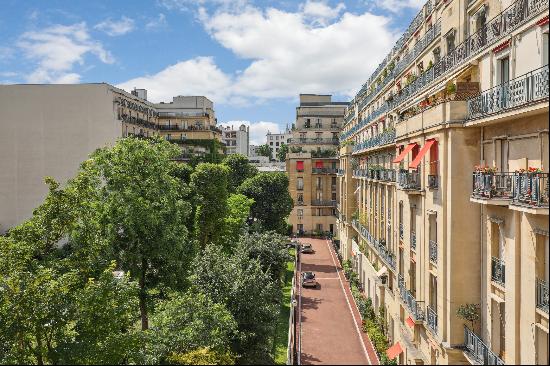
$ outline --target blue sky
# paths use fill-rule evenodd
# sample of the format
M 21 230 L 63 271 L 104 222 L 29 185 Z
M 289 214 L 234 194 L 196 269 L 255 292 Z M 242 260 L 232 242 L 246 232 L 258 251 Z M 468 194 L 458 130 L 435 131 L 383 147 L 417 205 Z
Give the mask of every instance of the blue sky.
M 319 0 L 287 1 L 234 0 L 68 1 L 57 0 L 43 1 L 0 0 L 0 83 L 70 83 L 105 82 L 131 90 L 134 86 L 149 89 L 149 99 L 156 101 L 169 101 L 173 95 L 205 95 L 214 101 L 219 123 L 238 124 L 242 121 L 251 125 L 252 142 L 260 143 L 267 130 L 274 132 L 293 122 L 299 93 L 331 93 L 337 101 L 351 98 L 391 48 L 423 3 L 418 0 L 367 0 L 345 1 Z

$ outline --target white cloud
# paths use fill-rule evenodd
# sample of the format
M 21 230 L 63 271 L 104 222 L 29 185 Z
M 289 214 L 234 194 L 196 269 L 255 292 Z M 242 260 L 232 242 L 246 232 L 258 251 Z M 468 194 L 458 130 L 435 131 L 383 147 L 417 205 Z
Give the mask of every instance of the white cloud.
M 0 61 L 3 61 L 11 59 L 14 57 L 15 53 L 13 48 L 2 46 L 0 46 Z
M 166 17 L 163 13 L 159 13 L 159 15 L 155 18 L 147 22 L 145 26 L 147 30 L 152 30 L 162 28 L 166 26 Z
M 102 22 L 95 25 L 94 28 L 104 32 L 110 36 L 118 36 L 126 34 L 130 32 L 135 28 L 134 24 L 134 20 L 125 16 L 121 16 L 123 17 L 119 20 L 112 20 L 109 18 Z
M 148 75 L 130 80 L 117 86 L 126 90 L 131 90 L 135 87 L 148 89 L 148 98 L 154 102 L 167 101 L 171 101 L 173 96 L 182 95 L 203 95 L 208 97 L 217 102 L 224 102 L 228 101 L 231 89 L 231 78 L 220 70 L 214 62 L 213 58 L 209 57 L 199 57 L 189 60 L 176 63 L 153 75 Z
M 169 10 L 189 11 L 193 11 L 197 9 L 197 7 L 200 8 L 207 6 L 211 6 L 221 11 L 234 10 L 241 9 L 249 4 L 250 0 L 157 0 L 157 3 L 161 6 Z
M 332 7 L 328 4 L 326 0 L 307 0 L 306 3 L 301 6 L 302 12 L 306 18 L 310 18 L 313 24 L 324 25 L 331 21 L 339 16 L 342 11 L 346 8 L 344 3 L 339 3 L 336 7 Z
M 302 13 L 292 13 L 270 8 L 264 11 L 249 7 L 238 13 L 223 12 L 210 16 L 201 16 L 204 26 L 213 38 L 240 57 L 252 60 L 249 66 L 235 79 L 234 92 L 238 94 L 265 98 L 292 97 L 300 92 L 313 93 L 353 93 L 368 77 L 391 48 L 396 38 L 389 28 L 389 19 L 369 13 L 358 15 L 347 13 L 341 15 L 330 24 L 323 26 L 311 26 Z
M 410 9 L 420 9 L 426 2 L 426 0 L 368 0 L 373 3 L 378 7 L 383 9 L 388 10 L 394 13 L 400 12 L 405 9 L 409 8 Z
M 101 62 L 109 64 L 114 61 L 109 52 L 104 49 L 101 43 L 90 38 L 86 24 L 82 22 L 70 26 L 60 25 L 55 25 L 39 31 L 24 32 L 16 44 L 23 53 L 24 57 L 37 63 L 37 68 L 25 79 L 30 83 L 54 83 L 61 82 L 73 83 L 80 81 L 80 76 L 73 71 L 74 65 L 84 65 L 84 57 L 88 54 L 95 55 Z
M 219 124 L 222 126 L 227 127 L 227 126 L 231 127 L 232 126 L 237 129 L 242 124 L 249 126 L 250 130 L 250 145 L 260 145 L 266 143 L 266 136 L 267 132 L 276 133 L 280 133 L 280 128 L 278 124 L 274 122 L 261 121 L 257 122 L 243 121 L 228 121 Z

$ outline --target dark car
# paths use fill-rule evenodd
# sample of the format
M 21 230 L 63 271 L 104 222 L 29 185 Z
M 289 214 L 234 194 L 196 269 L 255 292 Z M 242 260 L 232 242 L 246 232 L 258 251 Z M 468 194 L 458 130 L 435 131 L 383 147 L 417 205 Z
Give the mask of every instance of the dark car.
M 299 247 L 300 243 L 296 240 L 292 240 L 292 241 L 286 244 L 286 247 L 290 249 L 290 248 L 297 249 Z
M 303 253 L 310 254 L 315 252 L 311 244 L 302 244 L 301 247 L 301 253 Z
M 318 285 L 318 284 L 315 278 L 315 274 L 312 272 L 303 272 L 301 276 L 302 278 L 302 287 L 312 287 L 316 288 Z

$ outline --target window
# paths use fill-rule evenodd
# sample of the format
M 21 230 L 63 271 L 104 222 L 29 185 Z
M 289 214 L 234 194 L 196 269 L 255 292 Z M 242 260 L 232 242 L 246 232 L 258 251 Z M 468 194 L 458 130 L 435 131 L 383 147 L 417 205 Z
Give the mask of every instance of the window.
M 498 61 L 499 63 L 499 78 L 500 76 L 499 84 L 504 84 L 508 82 L 509 80 L 509 57 L 504 57 Z
M 430 149 L 430 175 L 437 175 L 438 169 L 438 144 L 436 140 Z
M 453 29 L 452 31 L 450 31 L 446 37 L 447 53 L 448 55 L 455 47 L 455 33 Z
M 297 214 L 298 218 L 302 218 L 303 216 L 303 209 L 297 209 Z
M 322 179 L 321 177 L 317 177 L 316 180 L 316 188 L 318 189 L 322 189 Z
M 303 193 L 298 193 L 297 198 L 297 200 L 299 204 L 303 204 L 304 199 L 303 198 Z
M 270 145 L 273 146 L 273 142 L 270 142 Z
M 316 225 L 316 231 L 320 231 L 319 232 L 323 231 L 323 225 L 319 223 L 317 224 Z
M 336 194 L 336 192 L 332 192 L 331 196 L 331 200 L 334 201 L 338 200 L 337 199 Z
M 544 33 L 542 36 L 543 40 L 542 45 L 542 51 L 543 55 L 542 64 L 543 66 L 548 65 L 549 61 L 548 62 L 549 44 L 549 35 L 548 33 Z
M 297 161 L 296 164 L 296 170 L 299 172 L 303 172 L 304 170 L 304 161 Z
M 297 178 L 297 190 L 303 190 L 304 188 L 303 178 L 302 177 L 298 177 L 300 178 Z
M 280 145 L 279 142 L 276 142 L 276 146 L 279 146 Z

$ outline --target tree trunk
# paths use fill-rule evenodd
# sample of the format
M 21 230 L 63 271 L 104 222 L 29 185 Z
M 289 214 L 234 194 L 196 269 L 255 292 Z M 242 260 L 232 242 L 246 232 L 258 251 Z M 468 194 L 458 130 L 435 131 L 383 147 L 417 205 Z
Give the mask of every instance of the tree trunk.
M 37 331 L 35 338 L 37 343 L 36 350 L 35 354 L 37 359 L 37 364 L 40 365 L 44 365 L 42 353 L 42 347 L 43 347 L 42 343 L 42 339 L 40 331 Z
M 139 298 L 140 311 L 141 315 L 142 331 L 148 330 L 148 323 L 147 306 L 146 302 L 147 298 L 145 283 L 145 278 L 147 266 L 147 261 L 144 259 L 142 259 L 141 274 L 139 282 L 140 291 Z

